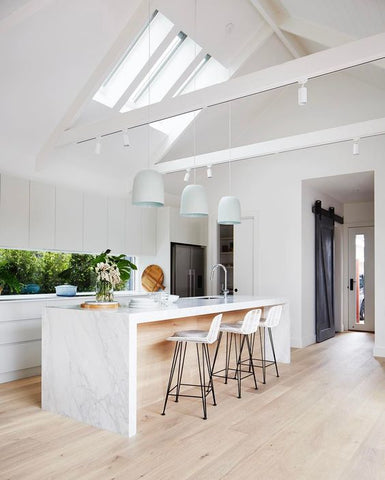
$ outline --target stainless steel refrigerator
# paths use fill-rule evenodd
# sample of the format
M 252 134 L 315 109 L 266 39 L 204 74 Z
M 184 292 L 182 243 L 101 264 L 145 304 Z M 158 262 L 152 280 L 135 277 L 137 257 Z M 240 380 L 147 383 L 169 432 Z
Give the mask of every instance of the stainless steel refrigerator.
M 181 297 L 204 296 L 204 282 L 205 260 L 205 248 L 200 246 L 175 243 L 171 243 L 171 293 Z

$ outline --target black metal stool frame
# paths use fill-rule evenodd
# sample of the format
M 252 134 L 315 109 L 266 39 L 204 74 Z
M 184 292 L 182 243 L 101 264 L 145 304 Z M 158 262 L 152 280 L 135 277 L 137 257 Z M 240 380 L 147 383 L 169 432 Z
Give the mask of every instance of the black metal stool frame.
M 211 392 L 213 400 L 213 405 L 217 406 L 215 395 L 213 380 L 213 375 L 208 344 L 204 343 L 201 344 L 201 354 L 199 351 L 199 344 L 196 342 L 196 349 L 200 383 L 196 384 L 182 383 L 183 372 L 187 347 L 187 342 L 177 341 L 175 347 L 170 372 L 166 395 L 162 414 L 164 416 L 169 396 L 175 396 L 175 402 L 178 402 L 179 397 L 200 398 L 202 399 L 203 419 L 207 420 L 207 397 Z M 201 395 L 190 395 L 180 393 L 181 386 L 194 387 L 200 387 L 201 391 Z M 172 388 L 172 384 L 176 369 L 177 367 L 176 384 Z M 206 385 L 206 370 L 208 375 L 208 382 Z M 172 393 L 175 389 L 176 393 Z
M 226 332 L 226 351 L 225 368 L 212 373 L 213 377 L 225 378 L 224 382 L 226 385 L 229 378 L 229 371 L 235 371 L 234 376 L 229 379 L 237 380 L 238 388 L 238 398 L 241 398 L 241 384 L 242 380 L 252 375 L 254 380 L 255 389 L 258 389 L 257 381 L 255 374 L 254 365 L 252 361 L 252 349 L 249 335 L 240 334 L 239 345 L 239 355 L 237 348 L 236 335 L 238 334 Z M 236 368 L 230 368 L 231 349 L 233 340 L 234 336 L 234 348 L 235 352 Z M 213 362 L 213 371 L 214 369 L 223 333 L 224 332 L 220 332 Z M 242 355 L 245 343 L 247 344 L 248 356 L 247 360 L 242 361 Z M 242 366 L 244 362 L 248 362 L 249 370 L 242 370 Z M 221 375 L 219 374 L 224 371 L 226 375 Z M 242 376 L 242 373 L 248 374 Z M 230 342 L 229 339 L 229 334 L 230 336 Z

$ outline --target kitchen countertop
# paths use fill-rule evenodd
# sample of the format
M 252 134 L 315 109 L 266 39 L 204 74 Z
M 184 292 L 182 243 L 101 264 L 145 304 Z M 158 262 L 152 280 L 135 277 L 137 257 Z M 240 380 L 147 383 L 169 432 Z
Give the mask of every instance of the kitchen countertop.
M 226 300 L 222 297 L 209 298 L 201 297 L 194 297 L 180 298 L 178 301 L 167 306 L 160 306 L 157 308 L 130 308 L 121 299 L 121 306 L 117 309 L 106 310 L 84 309 L 79 306 L 53 306 L 48 308 L 70 309 L 90 313 L 101 312 L 109 314 L 113 314 L 128 315 L 129 319 L 135 320 L 137 324 L 180 318 L 190 316 L 212 314 L 269 306 L 288 303 L 286 299 L 282 297 L 252 296 L 237 296 L 228 296 Z

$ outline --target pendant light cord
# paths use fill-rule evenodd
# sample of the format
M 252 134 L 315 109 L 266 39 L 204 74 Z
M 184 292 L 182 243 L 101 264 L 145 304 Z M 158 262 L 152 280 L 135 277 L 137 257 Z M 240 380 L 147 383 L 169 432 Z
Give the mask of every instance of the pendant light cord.
M 194 184 L 196 184 L 196 156 L 197 152 L 196 131 L 196 115 L 194 115 L 193 135 L 194 151 Z M 196 58 L 197 52 L 197 40 L 196 36 L 197 32 L 197 0 L 195 0 L 194 3 L 194 55 L 195 53 L 194 58 Z M 196 74 L 193 79 L 194 83 L 194 92 L 196 89 Z
M 147 168 L 150 169 L 150 115 L 151 93 L 151 80 L 148 86 L 148 92 L 147 123 Z M 151 43 L 151 0 L 148 0 L 148 57 L 148 76 L 150 72 Z
M 230 100 L 229 104 L 228 113 L 228 137 L 229 153 L 228 166 L 229 186 L 229 195 L 231 196 L 232 191 L 231 172 L 231 168 L 232 148 L 232 103 Z

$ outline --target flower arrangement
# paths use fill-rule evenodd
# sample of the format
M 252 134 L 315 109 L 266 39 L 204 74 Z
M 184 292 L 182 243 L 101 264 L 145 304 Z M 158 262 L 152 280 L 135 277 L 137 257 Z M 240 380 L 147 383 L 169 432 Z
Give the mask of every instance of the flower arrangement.
M 135 270 L 138 268 L 123 255 L 116 256 L 110 255 L 111 250 L 107 249 L 106 251 L 96 256 L 93 261 L 94 268 L 97 276 L 96 295 L 96 301 L 101 302 L 111 302 L 114 300 L 113 293 L 114 288 L 122 282 L 128 281 L 131 275 L 131 270 Z

